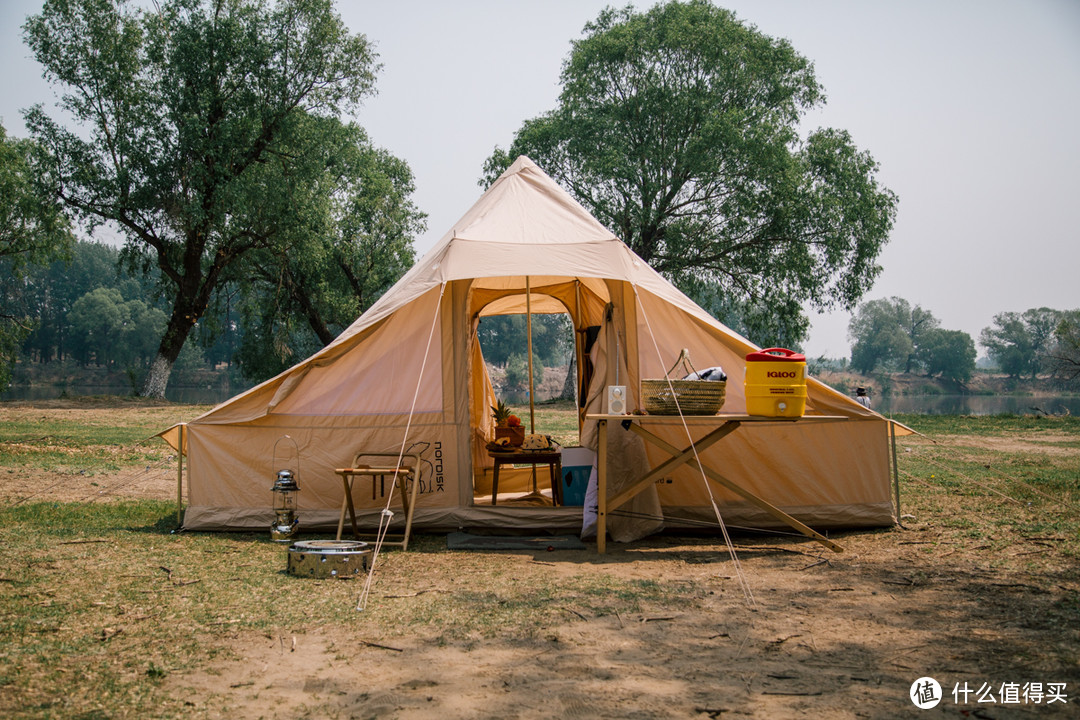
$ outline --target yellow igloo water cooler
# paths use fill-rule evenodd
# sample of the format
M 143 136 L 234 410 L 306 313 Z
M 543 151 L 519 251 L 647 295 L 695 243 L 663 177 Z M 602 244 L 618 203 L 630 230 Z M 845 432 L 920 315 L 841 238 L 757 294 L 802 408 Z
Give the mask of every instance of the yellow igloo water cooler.
M 751 415 L 774 417 L 799 417 L 804 414 L 806 402 L 806 364 L 804 355 L 782 348 L 771 348 L 748 354 L 746 358 L 745 393 L 747 413 Z

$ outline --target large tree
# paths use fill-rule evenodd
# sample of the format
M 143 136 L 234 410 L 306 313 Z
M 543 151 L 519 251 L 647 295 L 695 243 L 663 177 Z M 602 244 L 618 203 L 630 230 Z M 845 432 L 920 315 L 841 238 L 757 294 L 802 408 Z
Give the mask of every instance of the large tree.
M 1055 341 L 1055 334 L 1061 319 L 1061 312 L 1046 307 L 1030 309 L 1022 313 L 1004 312 L 996 314 L 993 319 L 993 325 L 981 330 L 979 344 L 986 348 L 991 358 L 995 360 L 1002 371 L 1017 379 L 1027 374 L 1034 380 L 1047 360 Z
M 898 198 L 876 180 L 877 163 L 842 130 L 819 129 L 801 138 L 799 124 L 806 112 L 825 102 L 810 61 L 796 53 L 787 41 L 771 38 L 704 0 L 659 4 L 647 12 L 607 9 L 584 28 L 584 37 L 574 42 L 561 74 L 562 91 L 556 109 L 524 123 L 507 152 L 497 148 L 486 164 L 484 182 L 490 182 L 519 154 L 529 155 L 653 267 L 690 290 L 709 288 L 726 298 L 725 305 L 746 318 L 759 317 L 761 308 L 776 305 L 790 328 L 777 335 L 804 336 L 807 325 L 801 314 L 787 312 L 794 306 L 853 308 L 881 270 L 875 260 L 889 236 Z
M 928 333 L 938 328 L 939 322 L 930 312 L 917 305 L 913 306 L 905 299 L 896 296 L 869 301 L 860 305 L 849 323 L 848 336 L 852 344 L 851 364 L 854 369 L 866 373 L 873 372 L 879 365 L 906 372 L 911 372 L 918 357 L 917 353 Z
M 31 309 L 27 306 L 23 271 L 27 264 L 43 264 L 55 258 L 67 255 L 73 242 L 69 223 L 59 203 L 42 189 L 41 178 L 33 172 L 31 157 L 37 149 L 32 142 L 8 137 L 5 128 L 0 124 L 0 277 L 0 387 L 6 387 L 10 374 L 10 368 L 20 344 L 33 328 Z
M 976 350 L 974 341 L 968 333 L 957 330 L 947 330 L 935 327 L 928 330 L 921 337 L 916 353 L 928 376 L 937 376 L 960 383 L 965 383 L 971 379 L 976 367 Z
M 246 376 L 259 381 L 284 369 L 304 355 L 327 344 L 360 315 L 414 263 L 413 237 L 425 228 L 425 217 L 412 202 L 413 174 L 405 162 L 371 145 L 361 127 L 346 125 L 326 130 L 320 156 L 313 154 L 309 160 L 326 169 L 321 182 L 308 188 L 313 217 L 320 219 L 282 247 L 254 252 L 243 261 L 248 277 L 241 282 L 243 339 L 240 358 Z
M 1060 313 L 1059 322 L 1054 333 L 1054 340 L 1047 355 L 1047 367 L 1056 376 L 1071 386 L 1076 386 L 1080 380 L 1080 310 L 1071 310 Z
M 172 297 L 168 321 L 142 394 L 163 397 L 171 369 L 192 329 L 206 311 L 216 288 L 236 273 L 236 262 L 255 249 L 277 248 L 298 234 L 294 230 L 312 220 L 300 214 L 307 204 L 294 202 L 316 181 L 305 158 L 322 140 L 309 118 L 335 118 L 372 90 L 376 67 L 372 50 L 363 35 L 350 35 L 329 0 L 279 0 L 271 7 L 261 0 L 162 0 L 151 10 L 130 7 L 122 0 L 46 0 L 40 15 L 28 18 L 23 34 L 48 79 L 63 89 L 60 106 L 82 126 L 78 133 L 64 127 L 37 106 L 25 114 L 30 130 L 51 155 L 48 165 L 54 193 L 90 227 L 107 222 L 123 232 L 129 259 L 157 265 Z

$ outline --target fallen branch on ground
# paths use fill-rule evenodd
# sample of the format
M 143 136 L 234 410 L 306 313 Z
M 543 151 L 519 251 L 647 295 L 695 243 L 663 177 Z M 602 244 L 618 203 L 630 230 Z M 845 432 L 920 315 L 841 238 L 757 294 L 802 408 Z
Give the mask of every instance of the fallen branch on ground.
M 404 652 L 404 649 L 380 644 L 368 641 L 361 640 L 359 641 L 362 645 L 374 648 L 387 650 L 397 652 Z

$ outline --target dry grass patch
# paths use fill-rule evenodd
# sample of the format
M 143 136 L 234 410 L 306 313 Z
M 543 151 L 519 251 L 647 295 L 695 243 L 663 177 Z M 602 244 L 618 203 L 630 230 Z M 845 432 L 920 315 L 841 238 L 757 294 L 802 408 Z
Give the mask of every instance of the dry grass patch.
M 406 718 L 430 720 L 500 716 L 533 718 L 896 717 L 912 710 L 906 694 L 914 679 L 930 674 L 951 692 L 954 683 L 1066 682 L 1070 703 L 1012 708 L 945 701 L 947 713 L 1050 718 L 1071 716 L 1080 697 L 1080 518 L 1075 510 L 1080 480 L 1079 453 L 1056 451 L 1080 441 L 1080 426 L 1069 420 L 993 419 L 903 420 L 940 440 L 936 445 L 916 436 L 900 442 L 904 527 L 830 534 L 846 551 L 838 555 L 791 535 L 743 534 L 735 542 L 753 604 L 747 602 L 725 545 L 717 537 L 652 537 L 637 543 L 609 545 L 609 552 L 450 552 L 442 535 L 417 536 L 409 550 L 381 554 L 366 609 L 356 611 L 363 579 L 316 581 L 286 575 L 286 550 L 263 534 L 174 534 L 174 473 L 142 484 L 131 482 L 144 460 L 108 472 L 109 445 L 100 435 L 124 426 L 135 440 L 164 414 L 197 414 L 196 408 L 124 409 L 83 432 L 54 415 L 50 433 L 86 450 L 76 461 L 95 475 L 72 474 L 59 465 L 27 471 L 21 454 L 0 455 L 0 709 L 11 718 Z M 41 409 L 1 407 L 4 441 L 37 448 Z M 47 494 L 12 480 L 28 476 L 56 487 Z M 1018 433 L 1026 444 L 1003 450 L 1001 442 Z M 575 423 L 571 408 L 560 422 Z

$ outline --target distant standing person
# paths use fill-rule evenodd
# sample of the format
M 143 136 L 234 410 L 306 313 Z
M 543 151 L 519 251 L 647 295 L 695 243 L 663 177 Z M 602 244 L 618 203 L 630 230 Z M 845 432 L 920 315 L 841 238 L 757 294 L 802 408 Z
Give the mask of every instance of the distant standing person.
M 863 387 L 858 387 L 856 391 L 856 401 L 869 410 L 871 406 L 870 398 L 868 397 L 866 389 Z

